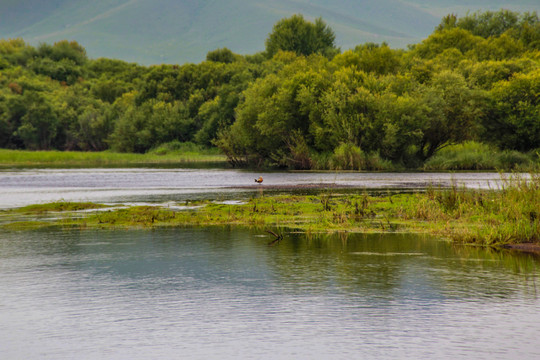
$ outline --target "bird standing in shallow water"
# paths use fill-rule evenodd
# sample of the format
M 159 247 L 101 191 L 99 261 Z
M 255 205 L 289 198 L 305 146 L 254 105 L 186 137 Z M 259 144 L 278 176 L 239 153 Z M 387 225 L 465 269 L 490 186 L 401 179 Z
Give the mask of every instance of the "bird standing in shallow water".
M 261 175 L 258 179 L 255 179 L 255 182 L 259 183 L 259 184 L 263 182 L 263 179 Z

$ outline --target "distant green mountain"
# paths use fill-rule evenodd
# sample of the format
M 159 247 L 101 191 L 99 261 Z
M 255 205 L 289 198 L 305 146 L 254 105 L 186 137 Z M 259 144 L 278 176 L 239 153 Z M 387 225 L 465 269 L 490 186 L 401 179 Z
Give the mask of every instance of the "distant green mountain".
M 515 0 L 509 5 L 507 1 L 495 0 L 277 0 L 270 1 L 250 0 L 131 0 L 0 0 L 0 38 L 10 38 L 21 37 L 32 45 L 42 42 L 52 43 L 59 40 L 75 40 L 86 48 L 90 57 L 107 57 L 145 64 L 199 62 L 204 60 L 206 53 L 217 48 L 227 47 L 236 53 L 251 54 L 264 49 L 264 42 L 273 25 L 280 19 L 299 12 L 310 20 L 321 16 L 335 32 L 337 45 L 346 50 L 364 42 L 387 42 L 393 47 L 404 47 L 409 44 L 418 42 L 430 34 L 443 16 L 449 13 L 465 14 L 467 11 L 509 9 L 516 11 L 540 11 L 540 0 Z

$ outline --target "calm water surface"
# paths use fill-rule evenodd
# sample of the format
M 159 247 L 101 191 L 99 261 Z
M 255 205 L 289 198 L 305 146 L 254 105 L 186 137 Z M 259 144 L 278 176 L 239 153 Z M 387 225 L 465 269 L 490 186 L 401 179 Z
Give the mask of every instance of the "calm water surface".
M 180 201 L 205 198 L 237 198 L 241 196 L 249 196 L 255 191 L 274 186 L 292 187 L 315 184 L 319 185 L 346 186 L 362 189 L 422 189 L 429 185 L 450 186 L 453 182 L 461 186 L 480 188 L 496 188 L 501 183 L 501 175 L 496 173 L 373 173 L 343 172 L 339 173 L 325 172 L 282 172 L 258 173 L 238 170 L 178 169 L 19 169 L 15 170 L 0 170 L 0 209 L 61 200 L 70 201 L 86 201 L 116 203 L 159 202 Z M 260 186 L 255 186 L 253 179 L 262 175 L 265 182 Z
M 289 234 L 276 246 L 266 246 L 271 239 L 262 231 L 201 229 L 6 232 L 0 235 L 0 345 L 2 359 L 147 359 L 152 358 L 247 359 L 536 359 L 540 358 L 538 339 L 540 319 L 538 289 L 540 274 L 539 259 L 531 255 L 458 247 L 437 239 L 406 235 L 341 235 L 308 237 L 302 234 Z

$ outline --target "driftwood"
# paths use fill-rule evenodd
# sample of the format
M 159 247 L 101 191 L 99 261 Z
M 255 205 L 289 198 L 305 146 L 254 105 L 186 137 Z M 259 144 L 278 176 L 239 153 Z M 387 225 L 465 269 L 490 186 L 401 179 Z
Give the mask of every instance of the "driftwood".
M 283 235 L 281 234 L 279 234 L 279 235 L 274 232 L 270 230 L 266 230 L 266 232 L 274 236 L 276 238 L 269 243 L 268 242 L 268 246 L 273 246 L 278 243 L 279 243 L 279 241 L 283 239 Z

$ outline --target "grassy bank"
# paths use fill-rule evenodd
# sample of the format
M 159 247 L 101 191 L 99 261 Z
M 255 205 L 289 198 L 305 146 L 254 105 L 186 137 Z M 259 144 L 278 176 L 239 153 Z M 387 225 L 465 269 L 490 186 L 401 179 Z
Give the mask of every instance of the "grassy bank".
M 82 166 L 86 167 L 116 165 L 172 164 L 200 163 L 221 163 L 226 166 L 226 157 L 222 155 L 215 149 L 210 150 L 197 148 L 191 148 L 172 149 L 164 147 L 160 147 L 145 154 L 125 153 L 118 153 L 106 151 L 102 152 L 49 151 L 33 151 L 0 149 L 0 166 L 6 167 L 13 166 Z
M 226 204 L 211 202 L 190 202 L 174 208 L 139 206 L 95 212 L 81 218 L 73 215 L 78 205 L 67 205 L 62 217 L 55 214 L 56 220 L 44 224 L 42 220 L 36 221 L 35 227 L 51 226 L 91 228 L 121 228 L 167 226 L 198 226 L 221 225 L 266 228 L 285 228 L 307 232 L 334 232 L 339 231 L 362 232 L 417 232 L 445 237 L 457 242 L 484 245 L 499 245 L 527 243 L 540 243 L 540 177 L 533 174 L 531 181 L 517 178 L 506 180 L 502 190 L 476 190 L 455 188 L 447 189 L 429 189 L 423 193 L 393 194 L 374 196 L 363 194 L 346 195 L 324 191 L 318 195 L 295 196 L 289 195 L 261 196 L 247 200 L 240 204 Z M 59 204 L 55 204 L 4 211 L 4 218 L 19 214 L 42 214 L 48 211 L 58 211 Z M 17 229 L 17 222 L 3 224 L 6 229 Z M 32 226 L 27 220 L 22 223 L 26 229 Z M 85 209 L 94 206 L 85 204 Z

